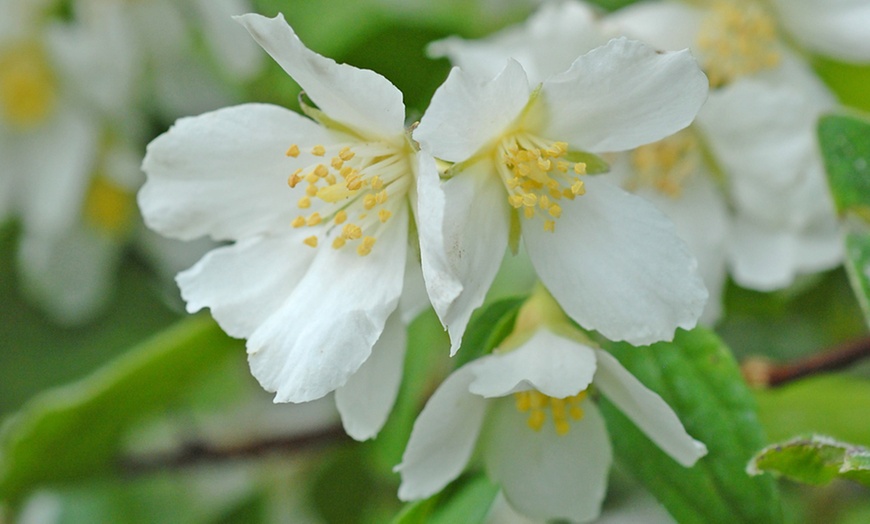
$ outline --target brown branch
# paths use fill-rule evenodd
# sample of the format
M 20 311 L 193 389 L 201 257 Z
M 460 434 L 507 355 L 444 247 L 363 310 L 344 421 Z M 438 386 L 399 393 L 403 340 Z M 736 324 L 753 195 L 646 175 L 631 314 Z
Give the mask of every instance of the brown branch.
M 777 363 L 758 358 L 747 359 L 741 366 L 744 376 L 750 385 L 765 387 L 777 387 L 801 378 L 828 371 L 833 371 L 843 369 L 865 358 L 870 357 L 870 336 L 839 345 L 822 353 L 809 356 L 785 363 Z
M 141 475 L 158 471 L 184 468 L 204 463 L 211 464 L 260 457 L 269 454 L 285 454 L 296 453 L 309 449 L 351 441 L 340 426 L 332 426 L 314 432 L 300 435 L 272 437 L 229 446 L 221 446 L 202 441 L 193 441 L 185 443 L 178 450 L 150 455 L 122 457 L 117 466 L 124 475 Z

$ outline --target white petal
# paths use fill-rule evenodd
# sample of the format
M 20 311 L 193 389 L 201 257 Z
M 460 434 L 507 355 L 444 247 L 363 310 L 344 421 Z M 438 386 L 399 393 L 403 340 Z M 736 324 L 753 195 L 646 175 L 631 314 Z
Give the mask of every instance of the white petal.
M 672 339 L 676 327 L 691 329 L 695 325 L 707 298 L 707 293 L 697 273 L 697 264 L 684 243 L 677 237 L 673 224 L 649 203 L 606 182 L 592 177 L 586 179 L 587 193 L 564 206 L 553 233 L 544 231 L 542 218 L 527 220 L 523 225 L 523 236 L 531 259 L 542 281 L 568 315 L 585 328 L 596 330 L 611 340 L 624 340 L 637 345 Z
M 123 244 L 119 239 L 108 237 L 78 222 L 65 229 L 48 232 L 24 231 L 18 253 L 23 290 L 28 297 L 45 309 L 48 314 L 60 323 L 67 325 L 81 324 L 91 320 L 105 307 L 110 297 L 115 277 L 114 273 L 122 253 Z
M 642 41 L 658 50 L 667 51 L 676 51 L 694 46 L 705 13 L 693 6 L 678 2 L 639 2 L 616 11 L 605 18 L 603 24 L 612 34 L 624 36 Z
M 689 125 L 705 100 L 707 93 L 707 80 L 688 51 L 660 53 L 641 43 L 620 38 L 579 57 L 568 71 L 544 82 L 541 96 L 550 117 L 543 134 L 548 138 L 567 141 L 574 147 L 593 152 L 618 151 L 630 149 L 665 137 Z
M 165 235 L 187 240 L 206 235 L 219 239 L 237 239 L 264 233 L 287 230 L 297 212 L 295 204 L 299 197 L 287 187 L 287 178 L 295 169 L 305 164 L 304 155 L 297 159 L 288 158 L 284 153 L 291 144 L 330 144 L 329 134 L 317 124 L 291 111 L 275 106 L 259 104 L 247 104 L 223 109 L 196 117 L 179 119 L 171 129 L 150 143 L 143 164 L 148 180 L 138 195 L 139 204 L 147 225 Z
M 591 6 L 581 2 L 546 2 L 523 24 L 510 27 L 484 39 L 466 40 L 456 37 L 451 37 L 430 44 L 427 50 L 431 57 L 449 57 L 452 63 L 467 71 L 476 71 L 489 77 L 497 76 L 508 57 L 517 60 L 526 72 L 532 85 L 538 84 L 548 77 L 566 70 L 577 57 L 606 42 L 606 38 L 599 31 L 595 18 L 595 12 Z
M 24 227 L 29 229 L 38 230 L 40 235 L 51 235 L 66 229 L 77 220 L 87 191 L 96 161 L 98 149 L 98 131 L 96 123 L 90 115 L 83 114 L 79 109 L 70 107 L 59 111 L 50 122 L 26 135 L 16 137 L 12 158 L 2 160 L 10 170 L 14 170 L 22 192 L 18 194 Z
M 353 248 L 336 250 L 322 245 L 308 271 L 282 306 L 257 329 L 248 340 L 249 362 L 252 372 L 266 390 L 276 392 L 275 402 L 306 402 L 320 397 L 344 385 L 370 355 L 372 348 L 381 335 L 387 318 L 396 309 L 402 289 L 407 248 L 408 222 L 407 207 L 398 207 L 388 225 L 382 229 L 376 245 L 369 255 L 361 258 Z
M 739 217 L 735 225 L 729 255 L 732 276 L 737 283 L 745 287 L 762 291 L 770 291 L 790 286 L 799 274 L 821 271 L 835 267 L 843 260 L 843 244 L 836 221 L 832 218 L 828 223 L 821 222 L 810 229 L 796 229 L 780 227 L 772 228 L 761 222 Z
M 568 435 L 558 436 L 552 424 L 546 423 L 538 433 L 527 426 L 525 415 L 517 411 L 510 400 L 505 399 L 495 403 L 486 431 L 483 450 L 489 476 L 500 484 L 507 501 L 519 512 L 538 520 L 568 519 L 574 522 L 588 522 L 598 517 L 607 486 L 607 478 L 612 458 L 610 442 L 602 418 L 590 400 L 583 403 L 584 417 L 578 421 L 572 421 Z
M 506 132 L 528 103 L 531 91 L 523 68 L 515 60 L 509 60 L 499 75 L 490 80 L 474 72 L 468 72 L 454 67 L 447 79 L 436 91 L 427 110 L 413 134 L 423 150 L 440 159 L 452 162 L 464 161 L 490 142 Z
M 545 328 L 540 328 L 531 338 L 516 349 L 503 353 L 491 354 L 476 360 L 469 365 L 475 377 L 469 388 L 471 392 L 487 398 L 505 396 L 521 391 L 536 390 L 546 395 L 557 398 L 564 398 L 575 395 L 586 389 L 592 381 L 596 367 L 596 357 L 592 349 L 572 340 L 557 335 Z
M 315 251 L 302 243 L 302 236 L 289 234 L 273 237 L 256 237 L 243 240 L 233 245 L 217 248 L 205 255 L 197 264 L 175 277 L 187 304 L 187 310 L 192 313 L 207 307 L 225 332 L 234 337 L 248 337 L 285 302 L 304 275 L 315 256 Z
M 406 264 L 402 294 L 399 303 L 399 310 L 401 314 L 401 319 L 406 325 L 411 323 L 418 316 L 430 306 L 426 288 L 421 267 L 421 262 L 417 252 L 410 248 L 408 254 Z
M 397 311 L 389 317 L 377 342 L 372 349 L 371 355 L 355 373 L 351 375 L 346 384 L 335 391 L 335 400 L 345 430 L 349 436 L 360 441 L 374 438 L 383 426 L 394 404 L 401 382 L 407 336 L 405 324 L 401 320 L 401 316 Z
M 608 399 L 612 402 L 648 436 L 662 450 L 683 466 L 689 467 L 707 453 L 706 446 L 688 435 L 676 414 L 659 395 L 646 387 L 622 366 L 612 355 L 602 350 L 596 350 L 599 366 L 594 383 Z
M 439 177 L 434 159 L 423 150 L 417 156 L 418 167 L 416 175 L 416 187 L 411 199 L 414 209 L 420 246 L 421 267 L 429 299 L 440 316 L 449 309 L 451 303 L 458 297 L 462 290 L 462 285 L 458 276 L 454 275 L 447 254 L 444 231 L 444 220 L 446 209 L 445 195 Z
M 449 205 L 444 214 L 443 234 L 449 268 L 443 273 L 455 276 L 462 285 L 461 293 L 449 304 L 437 301 L 430 282 L 429 287 L 430 297 L 442 323 L 448 330 L 451 341 L 451 356 L 459 349 L 464 332 L 473 311 L 481 305 L 503 259 L 507 244 L 509 227 L 509 213 L 506 192 L 495 174 L 490 172 L 488 162 L 481 160 L 442 184 L 446 201 Z
M 870 25 L 870 4 L 863 0 L 830 0 L 823 2 L 816 0 L 774 0 L 781 22 L 796 40 L 813 50 L 842 60 L 854 62 L 870 62 L 870 35 L 867 30 Z
M 255 75 L 263 65 L 262 54 L 260 50 L 251 40 L 248 34 L 231 20 L 233 15 L 239 15 L 251 9 L 244 0 L 194 0 L 193 6 L 202 25 L 202 33 L 206 44 L 211 48 L 211 52 L 218 62 L 238 79 L 247 79 Z
M 403 136 L 405 115 L 401 92 L 386 79 L 373 71 L 360 69 L 344 64 L 339 64 L 306 48 L 280 14 L 271 19 L 255 14 L 247 14 L 235 18 L 247 29 L 251 35 L 302 88 L 310 99 L 329 117 L 366 135 L 378 137 Z
M 399 498 L 406 501 L 425 498 L 436 493 L 460 475 L 471 456 L 483 422 L 487 404 L 486 400 L 467 391 L 473 376 L 467 366 L 452 373 L 439 387 L 428 401 L 415 422 L 400 464 L 393 469 L 402 476 L 398 494 Z

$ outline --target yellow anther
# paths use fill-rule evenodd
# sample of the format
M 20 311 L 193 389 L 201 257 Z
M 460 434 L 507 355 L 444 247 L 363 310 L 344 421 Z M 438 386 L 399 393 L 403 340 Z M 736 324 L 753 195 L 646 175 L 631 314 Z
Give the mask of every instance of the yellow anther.
M 375 194 L 376 200 L 376 201 L 380 206 L 380 204 L 384 204 L 388 199 L 388 194 L 387 190 L 383 190 Z
M 45 53 L 39 43 L 25 42 L 6 46 L 0 52 L 0 117 L 17 128 L 26 129 L 45 121 L 57 105 L 57 83 Z
M 513 207 L 518 209 L 523 206 L 523 199 L 522 195 L 513 194 L 508 197 L 509 204 Z
M 346 243 L 346 239 L 342 236 L 340 236 L 335 238 L 332 244 L 332 248 L 335 249 L 339 249 L 343 247 Z
M 570 163 L 566 161 L 558 161 L 556 165 L 556 169 L 562 173 L 567 173 L 570 167 Z
M 338 157 L 333 157 L 330 164 L 332 168 L 336 170 L 340 170 L 343 166 L 344 163 L 342 159 Z
M 391 211 L 390 211 L 386 209 L 382 209 L 378 211 L 378 217 L 380 222 L 382 223 L 386 223 L 392 215 Z
M 345 186 L 350 190 L 353 191 L 359 190 L 362 187 L 363 183 L 362 179 L 358 175 L 352 174 L 352 176 L 349 176 Z
M 322 164 L 318 164 L 315 169 L 314 172 L 315 175 L 320 178 L 324 178 L 329 172 L 327 167 Z
M 551 216 L 555 218 L 560 218 L 562 213 L 562 209 L 560 205 L 553 203 L 555 204 L 550 205 L 548 211 Z
M 538 167 L 544 171 L 550 171 L 552 167 L 552 161 L 548 159 L 540 158 L 537 162 Z
M 526 193 L 522 195 L 522 201 L 523 205 L 531 207 L 537 203 L 538 196 L 534 193 Z
M 344 223 L 347 219 L 347 213 L 343 210 L 341 210 L 336 213 L 334 220 L 335 224 L 340 224 Z
M 515 405 L 517 410 L 522 413 L 529 413 L 527 420 L 528 426 L 537 432 L 543 428 L 547 417 L 546 412 L 549 410 L 555 430 L 558 435 L 565 435 L 570 431 L 570 420 L 580 420 L 584 414 L 580 404 L 586 397 L 586 390 L 568 398 L 556 398 L 548 396 L 534 390 L 515 393 Z
M 347 161 L 351 160 L 355 155 L 356 154 L 352 151 L 351 151 L 349 147 L 345 147 L 341 151 L 340 150 L 338 155 L 342 160 Z
M 538 206 L 543 210 L 548 210 L 550 206 L 550 201 L 548 196 L 546 195 L 541 195 L 538 201 Z
M 376 241 L 376 238 L 371 236 L 367 236 L 362 239 L 360 244 L 357 248 L 358 255 L 363 256 L 369 255 Z
M 360 227 L 351 223 L 347 223 L 344 227 L 342 231 L 342 235 L 347 239 L 354 240 L 361 238 L 362 234 L 362 231 Z
M 306 194 L 311 197 L 316 196 L 318 192 L 318 187 L 314 184 L 309 184 L 306 188 Z
M 328 185 L 332 185 L 336 183 L 336 179 L 334 175 L 330 173 L 324 179 Z
M 530 219 L 534 217 L 535 215 L 535 211 L 533 207 L 525 207 L 523 211 L 524 213 L 525 218 Z
M 326 151 L 324 146 L 322 145 L 315 145 L 311 150 L 311 154 L 317 156 L 324 156 Z
M 570 429 L 570 425 L 568 421 L 563 419 L 555 420 L 554 423 L 556 433 L 560 436 L 563 436 L 569 433 Z
M 533 409 L 529 416 L 528 421 L 528 426 L 532 429 L 536 431 L 540 431 L 543 427 L 546 420 L 546 415 L 543 410 L 537 409 Z
M 310 226 L 314 226 L 318 224 L 322 221 L 322 219 L 319 213 L 315 212 L 310 215 L 307 221 L 307 225 Z
M 544 225 L 544 230 L 547 232 L 554 232 L 555 228 L 555 222 L 551 220 L 545 220 Z
M 311 206 L 311 202 L 310 197 L 306 196 L 301 197 L 298 202 L 298 207 L 304 209 L 308 208 Z
M 370 186 L 373 190 L 378 191 L 382 189 L 384 185 L 383 180 L 378 176 L 376 175 L 371 178 L 370 182 Z
M 573 170 L 576 174 L 583 175 L 587 173 L 586 168 L 587 170 L 587 166 L 586 163 L 578 162 L 580 163 L 575 163 L 573 166 Z
M 299 156 L 300 152 L 299 148 L 297 144 L 294 144 L 289 147 L 285 153 L 286 156 L 295 158 Z
M 302 170 L 301 168 L 296 170 L 293 174 L 289 175 L 288 182 L 289 187 L 294 188 L 303 178 L 299 176 Z
M 583 181 L 576 178 L 574 182 L 571 186 L 571 193 L 576 196 L 579 196 L 585 194 L 585 185 Z
M 347 179 L 351 174 L 355 172 L 355 170 L 351 167 L 346 165 L 339 170 L 339 174 L 343 179 Z
M 297 228 L 304 226 L 306 223 L 306 219 L 302 216 L 297 216 L 291 223 L 292 227 Z
M 317 236 L 310 236 L 303 240 L 303 243 L 311 247 L 316 247 L 318 243 L 318 239 Z
M 375 207 L 376 203 L 376 196 L 370 193 L 365 195 L 363 199 L 363 205 L 365 209 L 370 210 Z
M 310 184 L 316 184 L 319 180 L 319 178 L 316 173 L 316 170 L 310 172 L 303 178 Z

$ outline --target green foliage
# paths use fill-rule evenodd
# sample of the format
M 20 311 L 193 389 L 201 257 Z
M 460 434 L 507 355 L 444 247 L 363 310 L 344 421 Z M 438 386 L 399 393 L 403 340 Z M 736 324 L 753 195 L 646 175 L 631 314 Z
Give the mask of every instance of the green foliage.
M 490 352 L 502 342 L 512 331 L 519 310 L 525 301 L 525 297 L 510 297 L 493 302 L 486 307 L 475 312 L 471 319 L 463 337 L 462 344 L 455 357 L 455 369 Z
M 870 487 L 870 449 L 848 444 L 823 436 L 813 435 L 808 437 L 800 437 L 781 443 L 771 445 L 759 451 L 749 464 L 748 471 L 752 474 L 760 474 L 764 472 L 772 472 L 796 481 L 816 485 L 826 484 L 836 478 L 850 479 Z
M 870 67 L 866 64 L 849 64 L 822 57 L 816 57 L 813 61 L 813 65 L 817 73 L 836 94 L 843 104 L 870 112 L 870 98 L 866 87 L 870 84 Z
M 870 381 L 843 375 L 823 375 L 805 379 L 780 387 L 757 391 L 755 395 L 759 406 L 759 417 L 771 441 L 782 441 L 799 434 L 817 433 L 866 446 L 870 446 L 870 425 L 860 422 L 855 413 L 870 413 Z
M 39 485 L 80 479 L 84 477 L 114 472 L 124 433 L 130 426 L 144 417 L 165 408 L 192 388 L 203 374 L 226 362 L 227 357 L 241 350 L 239 341 L 230 339 L 206 316 L 196 316 L 185 320 L 142 344 L 81 381 L 44 392 L 27 403 L 21 411 L 6 421 L 0 440 L 0 499 L 15 500 Z
M 845 115 L 829 115 L 821 118 L 818 127 L 818 132 L 829 183 L 838 212 L 842 215 L 854 213 L 870 221 L 870 123 L 861 118 Z
M 463 478 L 453 483 L 443 491 L 427 499 L 407 504 L 391 524 L 477 524 L 483 522 L 487 516 L 499 490 L 498 486 L 490 482 L 485 475 L 478 475 L 468 478 Z
M 754 399 L 742 380 L 739 370 L 728 349 L 713 333 L 699 328 L 690 332 L 679 331 L 674 341 L 637 348 L 625 343 L 610 343 L 605 346 L 644 384 L 660 394 L 677 413 L 690 434 L 707 445 L 709 453 L 692 468 L 683 468 L 659 449 L 616 408 L 603 398 L 601 404 L 618 458 L 664 505 L 680 523 L 774 523 L 783 521 L 778 493 L 772 477 L 749 477 L 744 469 L 751 456 L 766 443 L 757 417 Z

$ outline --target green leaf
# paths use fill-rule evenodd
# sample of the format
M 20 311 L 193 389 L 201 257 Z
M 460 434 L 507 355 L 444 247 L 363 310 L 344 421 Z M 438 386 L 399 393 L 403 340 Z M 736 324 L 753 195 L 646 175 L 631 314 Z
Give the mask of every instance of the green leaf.
M 499 491 L 498 486 L 490 482 L 485 475 L 479 475 L 474 477 L 457 481 L 440 493 L 426 499 L 408 504 L 393 520 L 391 524 L 476 524 L 484 522 Z
M 191 389 L 205 373 L 224 364 L 227 358 L 240 350 L 240 342 L 226 336 L 208 316 L 195 316 L 184 320 L 111 362 L 93 374 L 75 383 L 46 391 L 34 398 L 6 422 L 0 435 L 0 499 L 16 499 L 41 484 L 75 480 L 87 476 L 109 473 L 114 470 L 124 433 L 130 426 L 144 417 L 166 407 Z
M 527 297 L 510 297 L 495 301 L 484 308 L 476 312 L 471 319 L 463 337 L 462 344 L 455 357 L 455 369 L 490 352 L 509 335 L 513 328 L 519 310 L 525 301 Z
M 806 378 L 781 387 L 756 391 L 755 396 L 759 406 L 759 416 L 767 434 L 772 441 L 782 441 L 799 434 L 825 434 L 837 439 L 870 447 L 870 425 L 860 422 L 856 417 L 856 413 L 870 413 L 870 381 L 837 374 Z
M 845 244 L 846 248 L 846 259 L 844 265 L 855 295 L 867 322 L 870 323 L 870 233 L 862 231 L 851 231 L 846 234 Z
M 813 66 L 819 75 L 829 87 L 833 89 L 841 103 L 866 111 L 870 111 L 870 99 L 867 88 L 870 83 L 870 65 L 864 64 L 850 64 L 823 57 L 814 57 Z
M 813 435 L 808 437 L 799 437 L 782 443 L 770 445 L 757 453 L 750 463 L 747 470 L 754 475 L 769 471 L 796 481 L 816 485 L 824 485 L 836 478 L 850 479 L 870 487 L 870 449 L 845 443 L 821 435 Z
M 818 127 L 820 143 L 831 190 L 838 212 L 842 215 L 854 213 L 870 221 L 870 123 L 861 118 L 845 115 L 829 115 L 821 118 Z
M 689 332 L 679 330 L 673 343 L 664 342 L 637 348 L 625 343 L 604 344 L 625 367 L 648 387 L 660 394 L 679 416 L 689 434 L 707 445 L 709 453 L 692 468 L 683 468 L 658 448 L 612 404 L 602 398 L 601 409 L 606 418 L 616 453 L 627 471 L 635 475 L 665 506 L 680 523 L 775 523 L 783 521 L 776 485 L 770 476 L 750 477 L 745 471 L 745 466 L 756 451 L 765 444 L 753 397 L 743 382 L 738 368 L 728 349 L 713 333 L 700 328 Z

